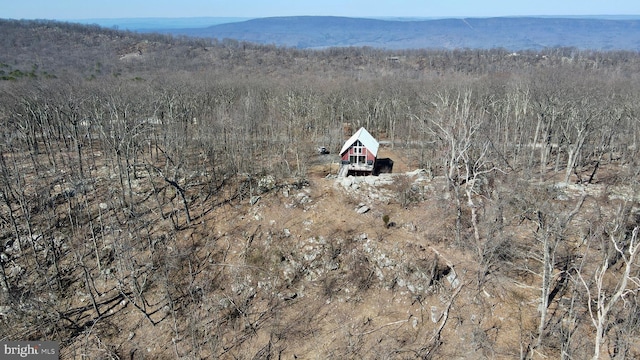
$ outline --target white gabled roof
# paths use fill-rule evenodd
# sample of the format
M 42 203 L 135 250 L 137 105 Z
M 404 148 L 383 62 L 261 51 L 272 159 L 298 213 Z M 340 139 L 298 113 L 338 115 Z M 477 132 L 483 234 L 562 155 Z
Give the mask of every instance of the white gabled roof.
M 358 140 L 375 156 L 377 157 L 377 153 L 379 148 L 379 144 L 377 140 L 362 126 L 358 131 L 347 140 L 343 146 L 339 154 L 343 155 L 349 148 L 352 145 Z

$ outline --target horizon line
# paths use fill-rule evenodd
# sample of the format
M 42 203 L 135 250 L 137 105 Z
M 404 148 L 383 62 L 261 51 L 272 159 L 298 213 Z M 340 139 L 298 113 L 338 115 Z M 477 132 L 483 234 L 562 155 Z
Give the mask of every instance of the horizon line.
M 603 18 L 625 18 L 640 17 L 640 14 L 592 14 L 572 15 L 568 14 L 560 15 L 545 15 L 541 14 L 519 15 L 476 15 L 472 16 L 466 15 L 425 16 L 413 16 L 409 15 L 403 16 L 371 16 L 339 15 L 281 15 L 259 16 L 168 16 L 114 17 L 99 17 L 77 18 L 5 18 L 16 20 L 46 20 L 69 21 L 109 20 L 122 20 L 145 19 L 149 20 L 190 19 L 256 19 L 271 18 L 294 17 L 334 17 L 351 18 L 374 19 L 449 19 L 472 18 L 516 18 L 520 17 L 551 18 L 592 18 L 596 17 Z

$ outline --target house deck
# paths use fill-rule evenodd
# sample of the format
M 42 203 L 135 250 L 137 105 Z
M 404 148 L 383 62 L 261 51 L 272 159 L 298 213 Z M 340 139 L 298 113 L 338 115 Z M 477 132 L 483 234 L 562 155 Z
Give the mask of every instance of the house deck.
M 374 164 L 355 164 L 351 163 L 353 164 L 344 165 L 348 168 L 349 171 L 373 171 L 374 166 L 372 165 Z
M 338 173 L 338 177 L 345 177 L 349 175 L 369 175 L 373 172 L 374 166 L 367 164 L 342 164 Z

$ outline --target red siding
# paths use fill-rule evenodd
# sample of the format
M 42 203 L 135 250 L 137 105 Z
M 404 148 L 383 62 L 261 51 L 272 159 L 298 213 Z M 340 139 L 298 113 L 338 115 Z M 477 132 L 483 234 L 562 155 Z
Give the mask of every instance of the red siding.
M 353 153 L 353 146 L 351 146 L 342 156 L 341 160 L 348 161 L 350 156 L 351 155 L 357 155 Z M 372 153 L 365 148 L 365 153 L 363 154 L 359 154 L 360 156 L 365 155 L 367 161 L 375 161 L 376 158 L 374 157 Z

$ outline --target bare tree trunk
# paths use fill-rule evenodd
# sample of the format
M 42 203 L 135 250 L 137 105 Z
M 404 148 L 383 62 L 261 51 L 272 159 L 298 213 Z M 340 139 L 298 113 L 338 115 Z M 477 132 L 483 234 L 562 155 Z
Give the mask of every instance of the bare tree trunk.
M 90 278 L 91 277 L 87 268 L 82 259 L 82 254 L 76 252 L 75 254 L 76 260 L 81 267 L 83 271 L 85 289 L 89 295 L 95 312 L 96 312 L 96 319 L 99 319 L 101 316 L 101 314 L 92 289 L 91 287 Z
M 607 289 L 605 287 L 605 278 L 609 273 L 609 258 L 605 257 L 595 273 L 595 293 L 591 292 L 590 288 L 580 273 L 578 275 L 588 294 L 588 308 L 591 320 L 596 332 L 594 344 L 594 353 L 592 359 L 596 360 L 600 358 L 609 322 L 610 313 L 613 308 L 618 305 L 618 301 L 628 292 L 637 292 L 640 288 L 640 284 L 637 277 L 631 277 L 631 271 L 637 267 L 636 258 L 640 250 L 640 241 L 638 241 L 638 234 L 640 227 L 636 226 L 632 231 L 631 237 L 627 249 L 621 247 L 621 241 L 625 239 L 617 239 L 613 232 L 609 238 L 612 244 L 624 263 L 624 270 L 614 287 L 612 295 L 607 295 Z M 629 283 L 633 284 L 633 289 L 628 288 Z
M 535 153 L 538 148 L 538 140 L 541 126 L 542 122 L 542 116 L 538 114 L 538 119 L 537 121 L 532 144 L 531 143 L 531 148 L 528 163 L 528 168 L 531 169 L 533 168 L 533 161 Z M 544 150 L 543 146 L 540 146 L 540 152 L 544 151 Z
M 542 275 L 539 311 L 540 313 L 540 318 L 538 326 L 538 335 L 535 346 L 530 350 L 533 351 L 541 346 L 545 334 L 545 330 L 548 324 L 548 309 L 550 300 L 551 286 L 551 281 L 554 275 L 555 263 L 555 258 L 559 242 L 562 240 L 566 227 L 578 213 L 582 207 L 586 198 L 586 193 L 583 194 L 573 210 L 564 218 L 557 219 L 558 224 L 549 223 L 547 216 L 538 210 L 538 231 L 542 231 L 542 253 L 543 251 L 542 264 L 543 268 Z

